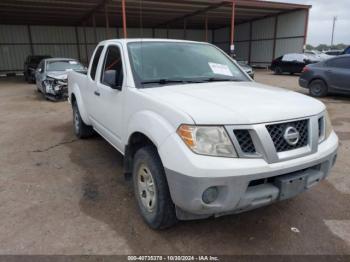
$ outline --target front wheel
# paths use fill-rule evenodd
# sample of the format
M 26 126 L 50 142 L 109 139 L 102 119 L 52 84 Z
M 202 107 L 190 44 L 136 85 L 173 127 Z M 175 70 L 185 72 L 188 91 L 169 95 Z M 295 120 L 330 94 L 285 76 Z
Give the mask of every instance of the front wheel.
M 164 169 L 156 149 L 152 146 L 146 146 L 137 151 L 134 158 L 133 173 L 133 180 L 135 197 L 136 197 L 140 213 L 146 223 L 153 229 L 164 229 L 173 226 L 177 221 L 175 210 L 175 206 L 172 202 L 165 174 Z
M 85 124 L 82 119 L 79 111 L 78 106 L 76 102 L 74 102 L 73 105 L 73 123 L 75 135 L 79 138 L 87 138 L 93 135 L 94 132 L 92 127 Z
M 309 86 L 309 92 L 311 96 L 316 97 L 323 97 L 327 95 L 328 91 L 328 90 L 327 86 L 325 82 L 321 80 L 315 80 L 311 82 Z

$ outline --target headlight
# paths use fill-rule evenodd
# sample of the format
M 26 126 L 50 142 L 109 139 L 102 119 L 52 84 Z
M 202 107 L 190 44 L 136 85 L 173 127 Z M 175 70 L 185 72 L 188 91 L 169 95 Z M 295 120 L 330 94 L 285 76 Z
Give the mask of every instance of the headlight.
M 324 116 L 320 117 L 318 121 L 319 129 L 319 143 L 323 142 L 324 141 L 329 137 L 333 130 L 329 115 L 327 111 L 326 110 Z
M 238 157 L 232 143 L 224 127 L 220 126 L 201 126 L 185 125 L 181 125 L 177 131 L 178 134 L 189 148 L 194 152 L 198 154 L 213 156 L 228 157 Z
M 333 129 L 329 115 L 327 111 L 326 110 L 325 117 L 325 139 L 327 139 L 330 135 L 332 133 Z

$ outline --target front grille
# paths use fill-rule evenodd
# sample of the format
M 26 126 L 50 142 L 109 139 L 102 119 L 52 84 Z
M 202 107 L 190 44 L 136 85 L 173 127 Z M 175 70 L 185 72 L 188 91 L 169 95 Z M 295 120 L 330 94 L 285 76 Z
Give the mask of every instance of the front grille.
M 266 127 L 271 137 L 277 152 L 282 152 L 286 151 L 303 147 L 307 145 L 308 141 L 308 120 L 301 120 L 299 121 L 298 121 L 283 123 L 268 125 Z M 295 127 L 298 131 L 300 135 L 300 136 L 299 140 L 297 144 L 293 145 L 288 144 L 286 140 L 284 138 L 284 133 L 287 128 L 292 126 Z
M 243 153 L 252 154 L 256 153 L 255 147 L 253 143 L 252 139 L 248 130 L 235 130 L 233 131 L 239 144 Z

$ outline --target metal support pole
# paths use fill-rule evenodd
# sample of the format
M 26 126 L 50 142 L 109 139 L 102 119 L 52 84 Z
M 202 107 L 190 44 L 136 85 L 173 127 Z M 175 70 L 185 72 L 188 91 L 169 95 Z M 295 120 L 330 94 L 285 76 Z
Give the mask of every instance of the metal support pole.
M 249 25 L 250 30 L 249 34 L 250 32 L 249 45 L 248 60 L 249 65 L 251 63 L 251 59 L 252 43 L 252 38 L 253 36 L 252 32 L 253 26 L 253 24 L 250 20 Z
M 331 45 L 331 49 L 333 47 L 334 43 L 334 36 L 335 26 L 337 18 L 336 16 L 334 17 L 333 18 L 333 23 L 332 30 Z
M 187 35 L 187 21 L 188 20 L 184 19 L 184 26 L 183 33 L 183 37 L 186 41 Z
M 76 38 L 77 48 L 78 59 L 81 60 L 80 46 L 79 39 L 78 29 L 79 28 L 75 27 L 75 34 Z
M 84 39 L 85 49 L 86 61 L 88 65 L 89 63 L 88 51 L 87 44 L 87 39 L 86 30 L 86 26 L 85 23 L 83 28 L 84 34 Z
M 310 9 L 308 9 L 306 14 L 306 18 L 304 30 L 304 39 L 303 48 L 305 51 L 306 47 L 306 43 L 308 32 L 309 15 L 309 13 Z
M 276 15 L 275 19 L 274 28 L 274 32 L 273 45 L 272 60 L 274 60 L 276 55 L 275 52 L 276 54 L 276 45 L 277 33 L 278 19 L 278 15 Z
M 125 0 L 122 0 L 122 10 L 123 26 L 123 34 L 124 38 L 127 38 L 127 31 L 126 16 L 126 5 Z
M 230 43 L 230 53 L 233 58 L 235 52 L 234 43 L 234 33 L 235 27 L 234 29 L 235 13 L 235 4 L 236 6 L 235 0 L 232 0 L 232 5 L 231 22 L 231 26 Z
M 32 36 L 30 25 L 27 25 L 28 34 L 29 40 L 30 45 L 31 55 L 34 55 L 34 49 L 33 45 Z
M 205 18 L 205 41 L 208 42 L 208 17 L 206 13 Z
M 92 16 L 93 27 L 94 35 L 94 41 L 96 45 L 97 43 L 97 38 L 96 23 L 96 18 L 94 13 Z
M 106 34 L 106 38 L 109 39 L 109 21 L 108 10 L 107 3 L 105 3 L 105 18 Z

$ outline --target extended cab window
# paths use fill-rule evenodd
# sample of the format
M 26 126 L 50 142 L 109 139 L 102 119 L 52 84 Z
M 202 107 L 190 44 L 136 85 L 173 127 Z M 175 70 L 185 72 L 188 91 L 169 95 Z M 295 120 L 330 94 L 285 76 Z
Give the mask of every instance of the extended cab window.
M 113 88 L 120 87 L 122 86 L 123 78 L 123 71 L 121 54 L 120 49 L 116 46 L 110 46 L 107 50 L 101 76 L 101 83 L 102 83 Z
M 104 47 L 102 46 L 100 46 L 97 50 L 94 57 L 90 72 L 90 75 L 93 80 L 95 80 L 96 72 L 98 64 L 102 51 Z

